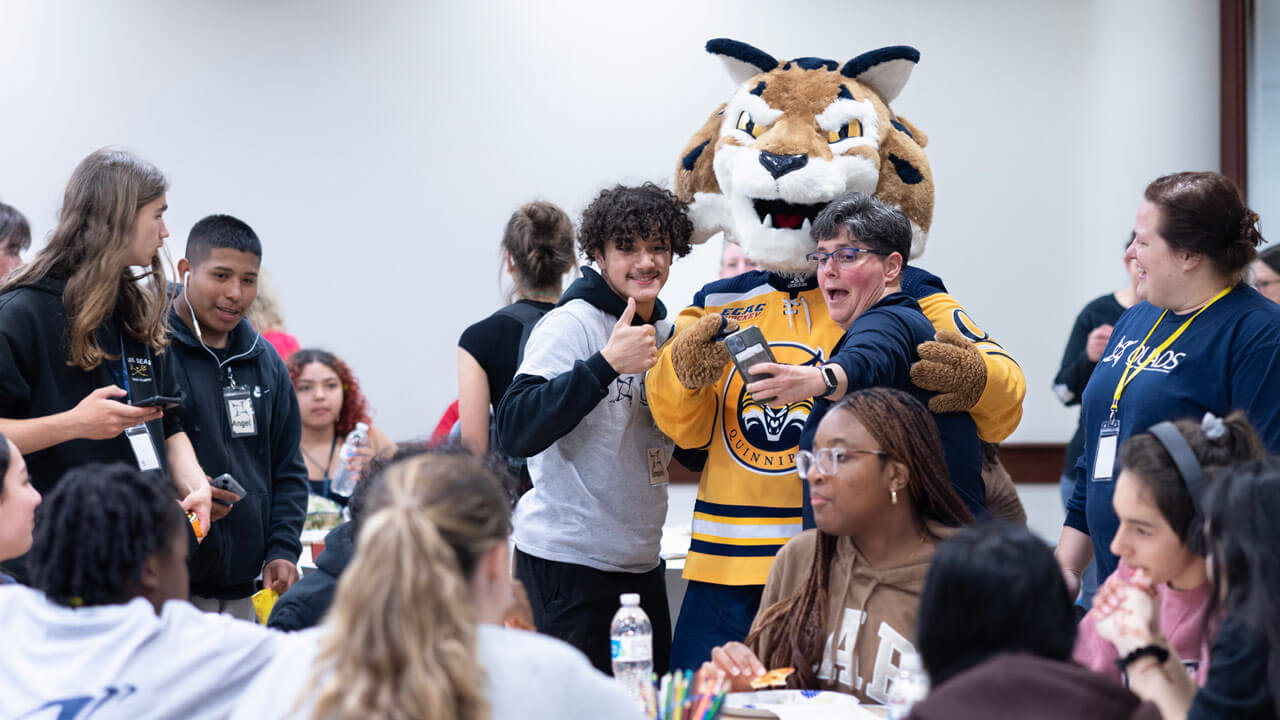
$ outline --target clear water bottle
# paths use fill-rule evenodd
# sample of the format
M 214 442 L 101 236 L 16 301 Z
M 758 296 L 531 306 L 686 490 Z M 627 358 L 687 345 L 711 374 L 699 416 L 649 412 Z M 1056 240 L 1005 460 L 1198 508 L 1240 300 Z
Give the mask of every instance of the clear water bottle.
M 356 473 L 348 469 L 348 462 L 355 454 L 357 450 L 369 447 L 368 424 L 361 422 L 348 435 L 339 453 L 339 467 L 332 477 L 330 483 L 330 491 L 337 495 L 348 497 L 352 494 L 358 477 Z
M 900 661 L 898 677 L 892 681 L 888 696 L 888 719 L 893 720 L 902 720 L 907 717 L 915 703 L 922 701 L 929 694 L 930 682 L 927 674 L 923 669 L 921 659 L 917 653 L 911 652 L 903 655 Z
M 653 664 L 653 633 L 651 621 L 640 605 L 640 595 L 635 593 L 620 594 L 621 606 L 613 618 L 610 628 L 612 668 L 614 677 L 624 690 L 640 703 L 644 703 L 644 685 L 652 682 Z

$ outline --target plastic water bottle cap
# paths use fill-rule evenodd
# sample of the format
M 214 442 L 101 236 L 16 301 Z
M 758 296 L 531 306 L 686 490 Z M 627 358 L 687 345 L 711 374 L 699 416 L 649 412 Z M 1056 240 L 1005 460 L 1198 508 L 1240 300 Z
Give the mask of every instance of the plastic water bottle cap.
M 640 595 L 637 593 L 625 593 L 620 595 L 620 603 L 624 606 L 639 606 L 640 600 Z

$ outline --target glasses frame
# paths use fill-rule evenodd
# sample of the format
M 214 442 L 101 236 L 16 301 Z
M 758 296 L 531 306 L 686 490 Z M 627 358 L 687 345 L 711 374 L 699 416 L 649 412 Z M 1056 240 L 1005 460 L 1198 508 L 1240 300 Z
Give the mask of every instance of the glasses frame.
M 863 254 L 885 256 L 889 254 L 859 247 L 842 247 L 830 252 L 816 251 L 809 252 L 805 256 L 806 261 L 818 268 L 825 266 L 830 258 L 835 257 L 840 266 L 850 266 L 856 263 Z
M 839 463 L 844 460 L 846 455 L 874 455 L 883 458 L 889 457 L 889 453 L 882 450 L 873 450 L 846 448 L 822 448 L 814 451 L 800 450 L 796 456 L 796 466 L 797 472 L 802 479 L 809 479 L 810 470 L 802 469 L 802 465 L 812 464 L 809 469 L 817 469 L 820 474 L 831 475 L 837 471 Z M 827 458 L 828 463 L 823 463 L 823 458 Z

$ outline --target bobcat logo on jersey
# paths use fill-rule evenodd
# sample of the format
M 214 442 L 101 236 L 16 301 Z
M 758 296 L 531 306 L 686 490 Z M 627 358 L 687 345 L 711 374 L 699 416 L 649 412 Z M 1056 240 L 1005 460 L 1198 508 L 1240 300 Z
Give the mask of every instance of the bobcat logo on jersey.
M 802 431 L 812 407 L 812 400 L 807 400 L 790 404 L 783 408 L 774 408 L 750 398 L 743 389 L 740 393 L 741 401 L 740 407 L 746 438 L 757 447 L 772 449 L 794 445 L 789 438 L 798 437 L 798 433 Z
M 799 439 L 813 406 L 812 400 L 804 400 L 790 404 L 783 408 L 773 408 L 750 397 L 746 392 L 742 376 L 734 368 L 724 388 L 724 406 L 728 412 L 723 415 L 722 435 L 731 456 L 748 469 L 764 474 L 788 474 L 794 472 L 796 454 Z M 779 363 L 799 365 L 815 365 L 823 362 L 823 352 L 798 343 L 780 342 L 770 344 L 770 348 Z M 738 408 L 738 413 L 732 413 L 732 408 Z
M 903 209 L 913 228 L 912 258 L 923 252 L 931 224 L 934 199 L 932 174 L 924 151 L 927 136 L 890 107 L 919 59 L 917 50 L 900 45 L 869 51 L 843 63 L 824 58 L 804 57 L 783 61 L 745 43 L 724 38 L 709 41 L 705 48 L 724 62 L 736 86 L 732 95 L 713 112 L 685 146 L 675 173 L 675 194 L 687 203 L 695 226 L 694 242 L 701 242 L 721 230 L 737 241 L 748 258 L 770 271 L 808 276 L 814 272 L 804 255 L 814 248 L 809 226 L 819 211 L 835 197 L 856 189 Z

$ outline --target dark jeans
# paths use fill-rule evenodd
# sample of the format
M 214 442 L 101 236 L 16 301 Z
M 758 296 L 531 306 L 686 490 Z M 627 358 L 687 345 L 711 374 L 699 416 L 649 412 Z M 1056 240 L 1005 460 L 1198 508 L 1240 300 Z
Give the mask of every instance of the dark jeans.
M 709 660 L 712 649 L 731 641 L 744 641 L 759 609 L 763 589 L 763 585 L 743 586 L 731 586 L 689 581 L 680 611 L 672 647 L 671 668 L 698 670 L 704 661 Z
M 524 584 L 530 600 L 534 622 L 539 632 L 561 639 L 582 651 L 596 668 L 611 675 L 610 627 L 614 615 L 620 607 L 620 594 L 639 593 L 641 607 L 649 617 L 653 628 L 653 652 L 654 670 L 659 676 L 667 673 L 671 644 L 671 621 L 665 585 L 665 561 L 653 570 L 643 573 L 607 572 L 581 565 L 543 559 L 525 553 L 516 548 L 514 575 Z

